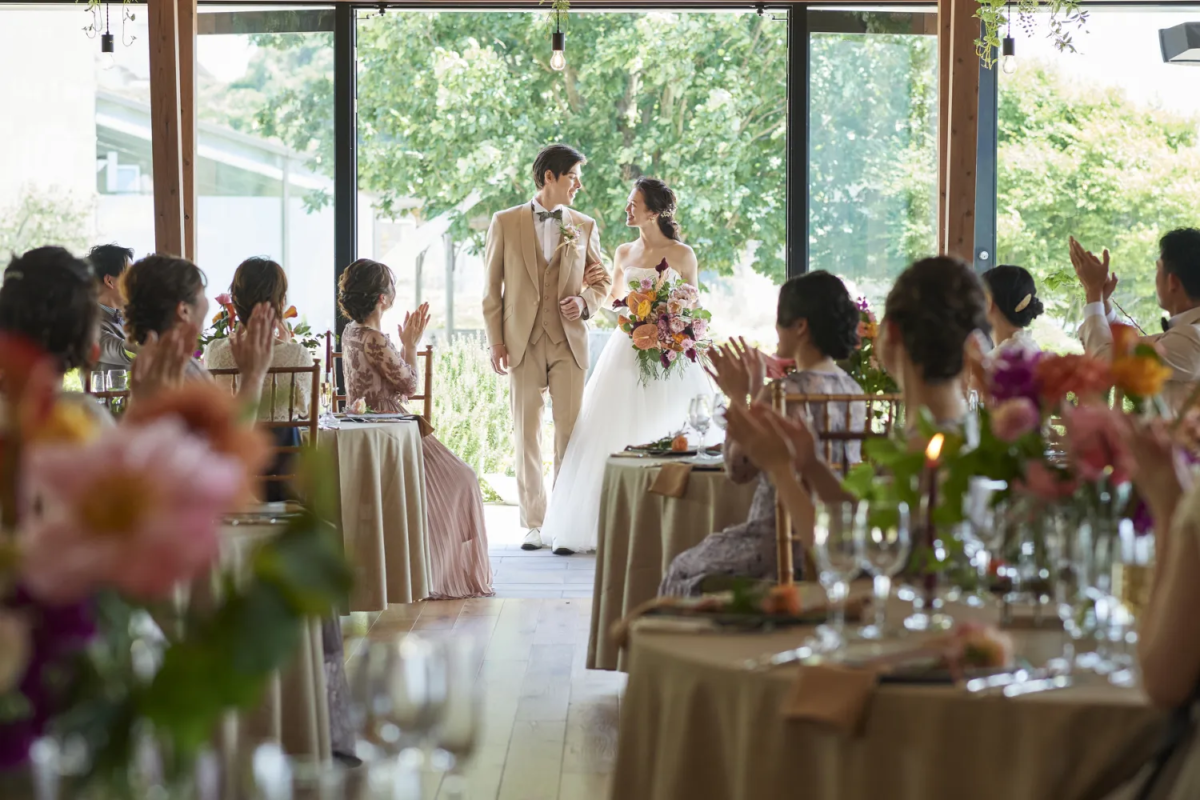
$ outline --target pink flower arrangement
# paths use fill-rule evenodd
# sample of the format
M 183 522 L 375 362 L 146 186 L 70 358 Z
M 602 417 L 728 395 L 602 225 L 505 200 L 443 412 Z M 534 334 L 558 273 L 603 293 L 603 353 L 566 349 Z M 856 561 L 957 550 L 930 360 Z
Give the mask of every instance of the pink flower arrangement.
M 1076 406 L 1068 406 L 1063 409 L 1063 418 L 1066 430 L 1066 451 L 1071 466 L 1082 480 L 1092 482 L 1106 479 L 1114 485 L 1128 483 L 1134 467 L 1134 462 L 1127 445 L 1128 421 L 1124 414 L 1100 404 L 1089 403 Z
M 106 585 L 139 600 L 164 600 L 175 585 L 192 580 L 210 568 L 218 557 L 218 517 L 232 506 L 245 480 L 244 467 L 237 460 L 214 453 L 205 441 L 190 435 L 178 420 L 164 419 L 145 426 L 115 429 L 83 447 L 54 445 L 32 448 L 28 455 L 26 490 L 40 503 L 42 513 L 32 516 L 22 535 L 22 578 L 36 597 L 53 605 L 77 601 Z
M 1010 443 L 1037 429 L 1041 421 L 1041 416 L 1035 404 L 1027 397 L 1015 397 L 1015 398 L 1001 402 L 992 413 L 991 421 L 993 433 L 1003 442 Z

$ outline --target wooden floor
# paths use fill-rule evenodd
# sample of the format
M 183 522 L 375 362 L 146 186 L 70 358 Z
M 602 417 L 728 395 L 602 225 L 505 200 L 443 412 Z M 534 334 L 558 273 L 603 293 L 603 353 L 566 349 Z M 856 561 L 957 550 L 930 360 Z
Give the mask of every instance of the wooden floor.
M 592 596 L 594 585 L 596 554 L 576 554 L 568 556 L 555 556 L 548 547 L 534 551 L 524 551 L 517 545 L 492 546 L 488 549 L 493 571 L 493 587 L 498 598 L 555 598 L 588 599 Z
M 584 669 L 591 608 L 591 598 L 539 597 L 438 601 L 391 607 L 381 614 L 356 614 L 345 623 L 345 635 L 380 638 L 410 631 L 453 631 L 482 637 L 487 643 L 480 679 L 486 683 L 486 710 L 481 744 L 467 769 L 469 800 L 607 800 L 609 778 L 615 756 L 620 696 L 625 684 L 625 675 Z M 563 588 L 572 558 L 557 557 L 546 570 L 563 571 Z M 428 797 L 440 797 L 437 785 L 427 790 Z

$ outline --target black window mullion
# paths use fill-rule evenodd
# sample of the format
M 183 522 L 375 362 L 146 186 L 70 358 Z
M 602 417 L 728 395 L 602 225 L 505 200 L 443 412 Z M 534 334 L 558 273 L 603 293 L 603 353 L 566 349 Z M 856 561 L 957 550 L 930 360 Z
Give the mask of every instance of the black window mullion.
M 808 12 L 805 7 L 793 7 L 787 12 L 788 44 L 786 167 L 787 184 L 786 197 L 786 270 L 789 278 L 808 272 L 809 178 L 809 29 Z

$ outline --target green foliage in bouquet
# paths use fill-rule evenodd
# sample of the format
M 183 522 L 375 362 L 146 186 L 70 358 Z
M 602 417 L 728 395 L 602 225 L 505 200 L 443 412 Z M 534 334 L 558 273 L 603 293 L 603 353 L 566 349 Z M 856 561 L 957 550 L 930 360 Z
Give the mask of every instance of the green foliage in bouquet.
M 860 317 L 858 326 L 859 346 L 850 357 L 839 363 L 840 367 L 857 382 L 865 394 L 898 394 L 899 388 L 895 381 L 882 367 L 877 357 L 875 347 L 878 334 L 878 323 L 874 314 L 870 309 L 866 298 L 861 297 L 856 301 Z

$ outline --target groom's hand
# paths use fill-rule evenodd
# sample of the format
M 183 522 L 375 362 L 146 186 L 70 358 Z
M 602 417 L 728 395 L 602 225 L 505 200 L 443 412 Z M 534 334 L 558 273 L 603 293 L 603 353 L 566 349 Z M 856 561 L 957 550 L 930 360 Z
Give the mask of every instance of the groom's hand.
M 491 364 L 494 371 L 498 374 L 503 376 L 508 374 L 509 360 L 509 356 L 506 346 L 502 345 L 495 345 L 491 347 Z
M 562 315 L 566 320 L 573 321 L 581 318 L 584 308 L 586 308 L 584 301 L 581 297 L 576 296 L 563 299 L 560 303 L 560 310 Z

